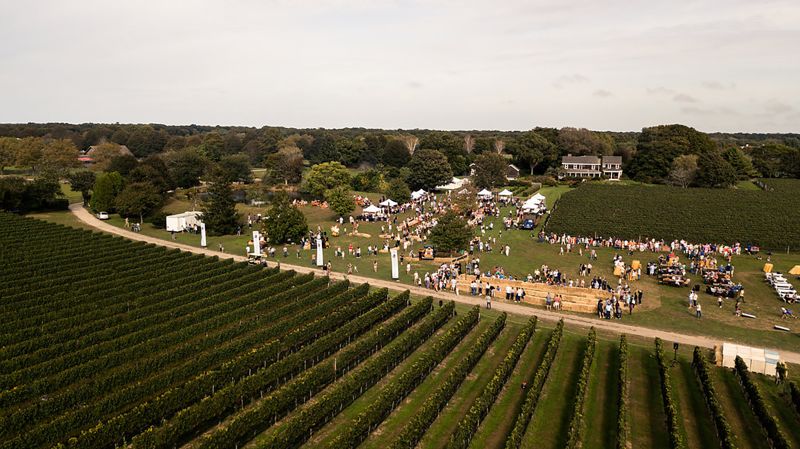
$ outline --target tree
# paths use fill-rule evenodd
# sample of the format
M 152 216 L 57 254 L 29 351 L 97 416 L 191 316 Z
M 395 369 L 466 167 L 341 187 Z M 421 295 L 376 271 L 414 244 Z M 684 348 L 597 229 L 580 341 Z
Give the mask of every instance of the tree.
M 161 206 L 163 199 L 157 187 L 149 182 L 135 182 L 127 185 L 117 196 L 115 200 L 115 206 L 120 215 L 129 217 L 134 216 L 139 216 L 139 223 L 143 222 L 143 217 L 155 211 Z
M 415 152 L 408 165 L 409 171 L 409 176 L 406 180 L 411 188 L 415 189 L 433 190 L 436 186 L 448 183 L 453 177 L 452 171 L 446 156 L 437 150 L 427 149 L 422 149 Z
M 111 169 L 111 162 L 118 157 L 123 157 L 124 153 L 121 150 L 121 146 L 117 144 L 108 142 L 104 142 L 94 147 L 91 152 L 91 156 L 93 160 L 92 169 L 96 171 L 115 171 Z M 136 161 L 135 157 L 128 155 L 126 155 Z M 121 165 L 127 165 L 128 160 Z
M 451 211 L 449 211 L 440 218 L 435 226 L 431 229 L 430 240 L 436 251 L 447 252 L 452 252 L 466 249 L 472 236 L 472 231 L 465 219 Z
M 197 148 L 192 147 L 188 147 L 181 150 L 170 152 L 164 155 L 165 162 L 168 169 L 170 177 L 176 186 L 184 188 L 196 186 L 200 183 L 200 178 L 205 172 L 208 165 L 208 161 L 200 152 Z
M 221 135 L 216 132 L 205 134 L 199 151 L 212 161 L 219 162 L 224 153 L 225 144 Z
M 571 154 L 576 155 L 593 155 L 597 156 L 610 155 L 614 154 L 614 141 L 610 136 L 592 131 L 584 128 L 575 128 L 565 127 L 560 130 L 558 134 L 558 145 L 561 155 Z
M 390 180 L 385 191 L 384 190 L 384 194 L 388 197 L 401 204 L 408 203 L 411 199 L 411 191 L 409 187 L 403 180 L 398 178 Z
M 310 169 L 306 179 L 306 189 L 315 196 L 322 198 L 327 191 L 337 187 L 349 185 L 350 181 L 350 175 L 346 167 L 338 162 L 326 162 L 315 165 Z
M 60 175 L 65 173 L 70 168 L 78 167 L 80 163 L 78 160 L 79 154 L 78 150 L 70 139 L 59 139 L 57 140 L 50 140 L 45 142 L 42 151 L 40 163 L 42 167 L 55 172 Z
M 205 225 L 210 235 L 223 235 L 235 233 L 238 226 L 238 215 L 232 195 L 230 184 L 225 182 L 221 179 L 217 179 L 211 183 L 208 189 L 208 199 L 203 206 L 201 220 Z
M 124 182 L 122 177 L 119 173 L 113 172 L 101 173 L 97 175 L 92 191 L 91 199 L 89 204 L 92 210 L 96 212 L 104 211 L 109 212 L 114 211 L 115 199 L 117 195 L 121 192 L 124 186 Z
M 702 187 L 728 187 L 736 183 L 736 172 L 732 165 L 724 159 L 718 151 L 710 151 L 699 155 L 697 175 L 695 179 L 697 184 Z
M 716 145 L 707 135 L 692 128 L 682 125 L 663 125 L 643 129 L 638 141 L 636 154 L 626 169 L 627 173 L 634 179 L 646 182 L 662 182 L 667 179 L 672 162 L 677 157 L 684 154 L 696 154 L 701 157 L 706 153 L 716 152 Z
M 363 192 L 374 192 L 378 190 L 382 181 L 382 175 L 380 171 L 375 169 L 369 169 L 371 170 L 362 171 L 353 176 L 351 180 L 351 185 L 353 190 Z
M 268 156 L 266 160 L 266 166 L 269 170 L 268 177 L 273 183 L 280 182 L 284 184 L 295 184 L 300 182 L 302 178 L 303 162 L 303 157 L 302 152 L 297 146 L 288 146 L 280 149 L 275 153 Z
M 16 138 L 8 137 L 0 137 L 0 174 L 3 174 L 5 167 L 13 165 L 17 159 L 18 141 Z
M 115 171 L 119 173 L 123 176 L 127 176 L 132 170 L 138 166 L 139 162 L 134 156 L 127 154 L 113 156 L 108 163 L 106 169 L 102 171 Z M 96 162 L 93 168 L 97 166 Z
M 269 241 L 277 244 L 290 242 L 295 243 L 299 242 L 308 231 L 308 227 L 306 219 L 303 213 L 289 201 L 288 195 L 282 191 L 278 191 L 275 195 L 264 219 L 263 231 L 269 239 Z
M 35 171 L 41 160 L 43 148 L 43 141 L 41 138 L 27 137 L 18 141 L 16 165 L 26 167 L 30 167 Z
M 698 168 L 698 155 L 683 155 L 676 157 L 673 161 L 669 176 L 671 182 L 676 185 L 686 188 L 693 183 L 696 176 Z
M 355 208 L 356 204 L 352 194 L 347 186 L 341 186 L 328 190 L 325 195 L 325 198 L 331 210 L 335 212 L 338 215 L 343 217 L 351 213 Z
M 247 156 L 243 154 L 236 154 L 223 156 L 218 163 L 219 175 L 227 182 L 241 182 L 248 183 L 252 182 L 252 170 Z
M 406 165 L 411 157 L 411 155 L 406 144 L 401 140 L 396 138 L 388 141 L 383 152 L 383 162 L 388 165 L 396 167 L 401 167 Z
M 473 178 L 473 183 L 479 188 L 485 188 L 490 189 L 505 184 L 506 178 L 507 161 L 502 155 L 491 153 L 484 153 L 477 157 L 475 161 L 475 172 Z
M 737 175 L 737 179 L 744 180 L 757 176 L 750 160 L 738 147 L 731 146 L 722 153 L 723 158 L 732 165 Z
M 94 172 L 88 171 L 77 171 L 72 173 L 67 177 L 72 191 L 81 192 L 84 206 L 87 206 L 90 198 L 90 192 L 94 185 L 96 177 Z
M 532 176 L 537 165 L 546 160 L 548 166 L 550 166 L 554 160 L 557 160 L 557 151 L 556 147 L 540 134 L 534 131 L 528 131 L 518 136 L 517 138 L 510 141 L 507 148 L 521 166 L 527 166 Z
M 788 176 L 792 176 L 793 172 L 792 168 L 794 164 L 792 162 L 800 151 L 782 144 L 769 142 L 762 145 L 755 147 L 750 150 L 750 154 L 754 168 L 764 177 L 773 178 Z M 800 176 L 800 173 L 796 173 L 795 176 Z
M 68 202 L 63 196 L 58 181 L 52 178 L 39 176 L 30 182 L 22 177 L 6 177 L 0 178 L 0 209 L 23 212 L 45 210 L 62 210 L 67 208 Z

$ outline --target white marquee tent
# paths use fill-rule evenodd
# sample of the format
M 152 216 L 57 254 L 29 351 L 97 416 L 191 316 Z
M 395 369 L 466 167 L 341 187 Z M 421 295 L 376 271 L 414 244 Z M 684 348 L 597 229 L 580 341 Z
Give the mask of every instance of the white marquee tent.
M 513 192 L 510 191 L 506 189 L 503 189 L 498 195 L 502 197 L 509 197 L 513 195 Z
M 493 193 L 490 191 L 486 189 L 484 189 L 479 192 L 478 191 L 478 196 L 485 199 L 490 199 L 493 197 Z
M 428 193 L 425 190 L 421 189 L 418 190 L 413 192 L 412 191 L 411 196 L 412 200 L 416 200 L 422 197 Z
M 200 225 L 199 217 L 202 213 L 199 211 L 189 211 L 180 214 L 170 215 L 166 217 L 166 230 L 172 232 L 182 232 L 196 225 Z
M 398 203 L 390 199 L 386 199 L 386 200 L 378 204 L 381 206 L 386 207 L 393 207 L 398 205 Z
M 366 214 L 373 214 L 380 213 L 381 209 L 380 208 L 375 206 L 376 205 L 370 205 L 363 209 L 363 213 Z

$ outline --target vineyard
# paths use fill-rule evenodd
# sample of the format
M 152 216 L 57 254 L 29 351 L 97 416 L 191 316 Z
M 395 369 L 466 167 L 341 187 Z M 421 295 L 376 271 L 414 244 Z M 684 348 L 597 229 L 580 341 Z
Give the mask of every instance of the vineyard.
M 670 343 L 601 336 L 592 329 L 574 329 L 492 311 L 416 298 L 318 277 L 233 263 L 0 213 L 0 317 L 0 448 L 133 448 L 137 449 L 288 448 L 571 448 L 800 447 L 800 391 L 796 385 L 776 386 L 771 378 L 750 373 L 740 363 L 735 370 L 716 368 L 708 360 L 710 350 L 681 351 L 673 367 Z
M 686 189 L 658 186 L 623 186 L 587 184 L 566 193 L 560 198 L 547 225 L 547 231 L 559 234 L 565 233 L 570 235 L 614 237 L 626 239 L 653 238 L 670 241 L 675 239 L 701 243 L 734 243 L 751 244 L 774 250 L 799 249 L 800 242 L 800 184 L 791 180 L 765 180 L 776 185 L 775 191 L 752 191 L 728 189 Z

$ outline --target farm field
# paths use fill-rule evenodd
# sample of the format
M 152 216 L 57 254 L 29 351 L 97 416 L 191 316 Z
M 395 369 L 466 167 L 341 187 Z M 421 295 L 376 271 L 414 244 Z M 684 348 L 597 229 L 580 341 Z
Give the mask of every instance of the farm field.
M 0 448 L 112 448 L 171 448 L 420 447 L 424 448 L 509 447 L 610 447 L 631 442 L 632 447 L 667 448 L 676 437 L 688 447 L 717 447 L 721 437 L 712 424 L 715 417 L 705 404 L 707 390 L 689 348 L 681 348 L 676 365 L 651 342 L 636 340 L 621 344 L 618 336 L 595 335 L 593 330 L 555 326 L 475 307 L 432 304 L 431 300 L 316 277 L 222 261 L 4 213 L 0 215 L 0 280 L 0 342 Z M 706 365 L 722 414 L 731 425 L 730 437 L 739 448 L 764 447 L 766 438 L 785 439 L 788 448 L 800 445 L 800 417 L 786 389 L 764 376 Z M 674 405 L 674 419 L 666 420 L 665 400 Z M 743 385 L 757 384 L 758 401 Z M 749 403 L 765 403 L 764 409 L 751 408 Z
M 549 220 L 546 231 L 561 234 L 612 237 L 627 239 L 653 238 L 671 241 L 675 239 L 698 243 L 734 243 L 751 244 L 778 251 L 800 248 L 800 182 L 793 180 L 766 180 L 776 184 L 774 192 L 734 189 L 685 189 L 661 186 L 619 186 L 588 183 L 562 195 Z

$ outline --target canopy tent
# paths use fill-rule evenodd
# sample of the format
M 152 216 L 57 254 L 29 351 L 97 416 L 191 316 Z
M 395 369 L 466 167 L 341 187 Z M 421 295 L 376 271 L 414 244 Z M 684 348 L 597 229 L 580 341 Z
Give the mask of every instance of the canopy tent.
M 203 213 L 199 211 L 188 211 L 180 214 L 170 215 L 166 217 L 166 230 L 172 232 L 181 232 L 200 224 L 200 217 Z
M 539 193 L 537 193 L 531 197 L 530 200 L 535 200 L 539 202 L 544 202 L 546 199 L 547 198 L 543 195 Z
M 450 191 L 459 189 L 465 185 L 468 180 L 453 177 L 450 183 L 436 187 L 436 189 L 443 190 L 450 190 Z
M 486 189 L 484 189 L 479 192 L 478 191 L 478 196 L 482 197 L 483 198 L 491 198 L 493 195 L 494 194 L 490 191 Z
M 505 197 L 506 196 L 512 196 L 513 194 L 514 193 L 506 189 L 504 189 L 497 195 Z
M 796 275 L 800 275 L 800 265 L 795 265 L 793 268 L 788 271 L 789 274 Z
M 380 208 L 375 206 L 376 205 L 371 205 L 363 209 L 363 213 L 367 214 L 371 214 L 380 213 L 381 211 L 381 209 Z
M 416 200 L 422 197 L 428 193 L 425 190 L 421 189 L 418 190 L 413 192 L 412 191 L 411 196 L 412 200 Z
M 386 199 L 386 200 L 378 204 L 381 206 L 386 207 L 393 207 L 398 205 L 398 203 L 390 199 Z

